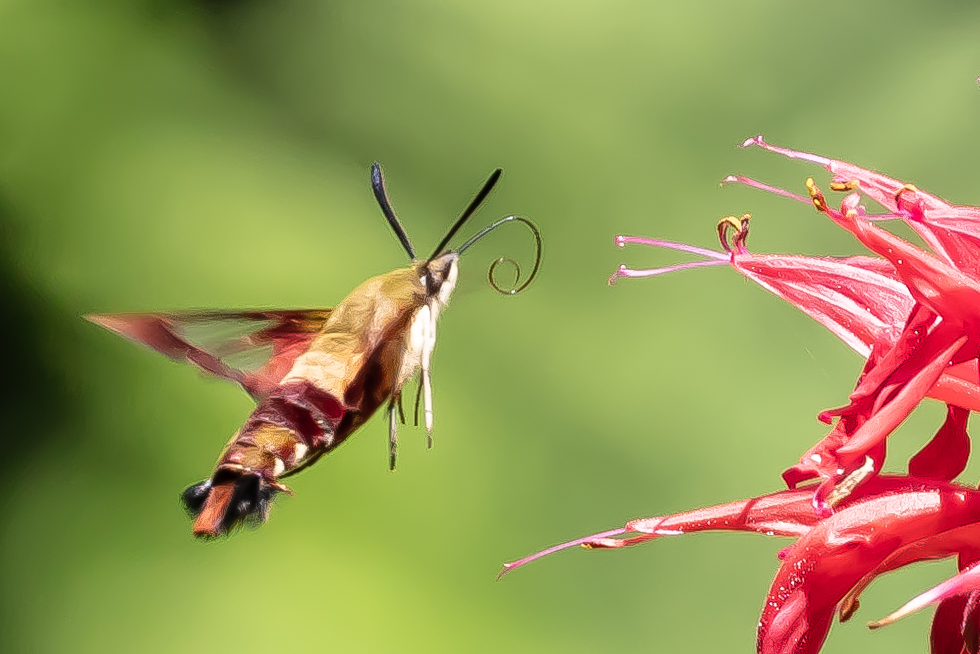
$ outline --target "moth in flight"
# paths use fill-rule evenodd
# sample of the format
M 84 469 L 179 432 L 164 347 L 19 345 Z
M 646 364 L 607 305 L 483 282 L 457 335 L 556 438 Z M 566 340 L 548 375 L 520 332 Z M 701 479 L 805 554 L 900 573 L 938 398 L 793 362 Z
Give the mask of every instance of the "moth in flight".
M 514 294 L 526 288 L 536 275 L 541 260 L 541 238 L 535 225 L 522 217 L 508 216 L 487 226 L 453 251 L 446 247 L 491 191 L 502 173 L 497 168 L 429 257 L 420 260 L 389 201 L 381 168 L 376 162 L 372 167 L 372 188 L 384 215 L 412 262 L 409 266 L 366 280 L 333 308 L 231 312 L 215 311 L 89 315 L 86 319 L 177 360 L 195 365 L 210 374 L 239 383 L 258 405 L 227 444 L 211 477 L 186 489 L 181 498 L 194 518 L 193 533 L 204 538 L 222 535 L 244 521 L 263 522 L 276 492 L 291 492 L 280 480 L 307 468 L 343 442 L 384 404 L 389 417 L 389 463 L 395 466 L 398 417 L 404 422 L 401 399 L 403 385 L 421 371 L 414 407 L 417 425 L 420 402 L 430 445 L 433 419 L 430 374 L 430 362 L 436 338 L 436 321 L 456 285 L 459 259 L 466 250 L 492 231 L 509 222 L 523 222 L 532 232 L 536 248 L 534 267 L 524 282 L 510 290 L 497 285 L 494 274 L 498 265 L 512 260 L 501 258 L 493 262 L 488 273 L 490 284 L 502 294 Z

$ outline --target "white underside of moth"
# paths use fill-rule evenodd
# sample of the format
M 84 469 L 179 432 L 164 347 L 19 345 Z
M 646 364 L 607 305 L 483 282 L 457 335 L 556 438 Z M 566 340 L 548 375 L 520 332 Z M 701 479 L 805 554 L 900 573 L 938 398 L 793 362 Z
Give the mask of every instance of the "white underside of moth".
M 436 341 L 436 326 L 441 309 L 446 306 L 457 282 L 458 270 L 457 262 L 453 261 L 438 293 L 417 311 L 405 336 L 405 348 L 398 377 L 389 407 L 389 445 L 392 468 L 397 446 L 397 415 L 402 386 L 421 369 L 419 382 L 424 422 L 430 448 L 432 443 L 433 413 L 430 364 Z

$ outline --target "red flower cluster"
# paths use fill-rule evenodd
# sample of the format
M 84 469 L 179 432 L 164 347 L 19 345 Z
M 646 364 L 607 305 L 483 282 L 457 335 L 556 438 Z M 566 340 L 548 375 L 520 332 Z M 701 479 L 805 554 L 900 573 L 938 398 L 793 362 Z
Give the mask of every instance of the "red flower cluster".
M 632 545 L 664 536 L 714 529 L 750 531 L 798 539 L 780 554 L 782 562 L 773 582 L 759 624 L 757 647 L 761 654 L 813 654 L 821 648 L 835 613 L 845 622 L 857 610 L 859 594 L 879 575 L 917 561 L 958 556 L 960 573 L 869 627 L 880 627 L 929 604 L 938 603 L 931 635 L 932 654 L 977 653 L 980 639 L 980 490 L 952 481 L 966 466 L 971 444 L 966 429 L 970 410 L 980 411 L 978 356 L 980 352 L 980 208 L 953 206 L 910 185 L 843 162 L 771 146 L 758 137 L 743 143 L 822 165 L 834 175 L 829 189 L 848 193 L 836 209 L 809 178 L 807 198 L 742 177 L 726 178 L 811 204 L 877 255 L 839 259 L 781 255 L 754 255 L 746 248 L 750 216 L 724 218 L 717 226 L 724 253 L 671 242 L 619 236 L 616 244 L 639 243 L 701 255 L 705 260 L 650 270 L 632 270 L 622 265 L 612 278 L 649 276 L 694 267 L 727 264 L 810 315 L 868 360 L 846 406 L 819 414 L 833 429 L 782 475 L 790 490 L 682 514 L 631 521 L 623 528 L 562 544 L 505 566 L 504 573 L 546 554 L 575 545 L 606 549 Z M 887 438 L 927 395 L 948 404 L 947 418 L 932 440 L 908 462 L 908 475 L 880 475 Z M 910 226 L 930 246 L 931 254 L 878 227 L 875 222 L 898 219 Z M 885 213 L 869 214 L 861 204 L 863 194 L 884 207 Z

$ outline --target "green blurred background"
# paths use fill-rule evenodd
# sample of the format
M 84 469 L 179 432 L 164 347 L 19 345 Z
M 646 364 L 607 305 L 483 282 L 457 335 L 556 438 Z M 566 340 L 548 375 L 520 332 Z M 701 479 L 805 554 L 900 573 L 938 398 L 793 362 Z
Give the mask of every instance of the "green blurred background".
M 501 564 L 553 543 L 620 525 L 625 521 L 780 489 L 779 474 L 825 431 L 814 414 L 844 401 L 861 360 L 808 318 L 723 267 L 606 286 L 617 264 L 662 265 L 677 259 L 651 250 L 614 248 L 615 233 L 655 236 L 713 247 L 715 222 L 725 214 L 753 212 L 753 250 L 837 255 L 860 251 L 851 239 L 804 206 L 744 188 L 717 188 L 723 176 L 736 171 L 799 190 L 814 168 L 734 145 L 753 135 L 877 168 L 960 203 L 979 204 L 980 10 L 971 2 L 498 2 L 1 0 L 0 5 L 0 321 L 5 336 L 0 521 L 0 647 L 5 652 L 461 651 L 584 652 L 623 646 L 654 652 L 748 652 L 782 540 L 742 534 L 697 534 L 615 553 L 569 551 L 494 582 Z M 466 255 L 460 287 L 442 321 L 434 362 L 435 448 L 425 452 L 423 431 L 403 428 L 398 472 L 387 473 L 385 421 L 374 419 L 348 444 L 291 483 L 297 496 L 279 501 L 267 525 L 212 544 L 194 541 L 177 493 L 208 474 L 220 448 L 251 409 L 245 394 L 82 322 L 82 313 L 199 308 L 330 306 L 365 278 L 406 263 L 372 198 L 367 170 L 374 159 L 384 163 L 394 204 L 421 252 L 428 251 L 495 165 L 506 175 L 475 223 L 517 212 L 538 222 L 546 251 L 539 280 L 520 297 L 502 299 L 484 283 L 487 263 L 503 253 L 527 260 L 531 249 L 522 229 L 505 229 Z M 924 613 L 873 635 L 862 627 L 954 570 L 946 561 L 893 574 L 873 585 L 855 622 L 834 627 L 825 652 L 924 652 L 930 616 Z M 921 446 L 943 417 L 935 405 L 922 408 L 892 441 L 892 468 Z

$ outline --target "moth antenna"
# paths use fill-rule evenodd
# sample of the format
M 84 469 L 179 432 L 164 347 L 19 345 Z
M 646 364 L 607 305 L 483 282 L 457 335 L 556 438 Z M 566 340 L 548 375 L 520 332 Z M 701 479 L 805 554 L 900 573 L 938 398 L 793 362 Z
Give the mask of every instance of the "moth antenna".
M 446 246 L 465 223 L 475 212 L 486 198 L 498 181 L 502 173 L 502 169 L 497 168 L 490 176 L 477 194 L 454 224 L 452 226 L 429 258 L 430 261 L 442 253 Z
M 536 251 L 533 268 L 525 281 L 519 285 L 512 288 L 506 288 L 499 285 L 495 280 L 495 273 L 499 265 L 503 263 L 510 263 L 515 266 L 516 272 L 514 284 L 520 282 L 521 267 L 512 259 L 505 257 L 500 257 L 493 262 L 488 271 L 488 279 L 491 286 L 500 293 L 506 295 L 514 295 L 525 289 L 534 279 L 539 269 L 542 257 L 542 241 L 540 233 L 534 223 L 522 217 L 512 215 L 501 219 L 484 228 L 458 248 L 456 252 L 461 256 L 467 249 L 496 229 L 506 223 L 517 221 L 522 223 L 530 229 L 534 238 Z
M 396 216 L 389 200 L 381 167 L 378 162 L 373 162 L 371 170 L 371 176 L 373 192 L 380 206 L 383 213 L 405 250 L 413 261 L 416 259 L 415 251 L 405 230 Z

